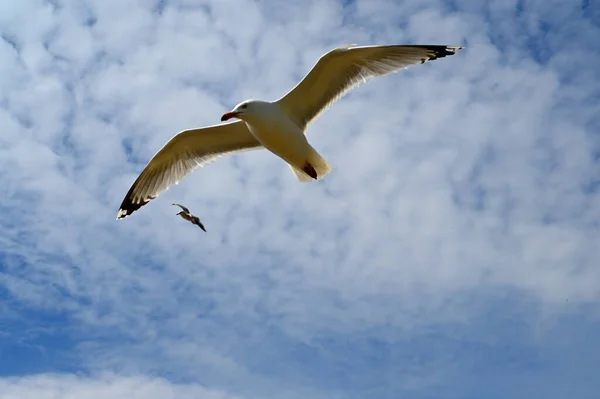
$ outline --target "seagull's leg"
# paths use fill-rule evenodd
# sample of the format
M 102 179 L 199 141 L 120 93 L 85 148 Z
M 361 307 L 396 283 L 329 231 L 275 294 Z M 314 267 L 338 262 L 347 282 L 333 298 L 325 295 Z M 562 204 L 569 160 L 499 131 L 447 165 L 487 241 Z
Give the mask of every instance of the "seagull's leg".
M 316 180 L 317 178 L 317 173 L 313 166 L 310 163 L 306 162 L 303 168 L 303 171 L 312 178 Z

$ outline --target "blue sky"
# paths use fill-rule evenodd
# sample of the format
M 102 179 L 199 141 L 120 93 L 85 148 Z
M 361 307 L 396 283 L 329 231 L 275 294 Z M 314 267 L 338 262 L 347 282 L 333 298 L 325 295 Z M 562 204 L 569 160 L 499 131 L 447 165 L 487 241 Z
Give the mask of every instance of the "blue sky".
M 596 375 L 600 362 L 599 172 L 600 12 L 597 2 L 388 0 L 283 2 L 273 0 L 131 1 L 109 0 L 11 0 L 0 3 L 0 296 L 0 398 L 206 398 L 210 399 L 381 398 L 596 398 L 600 383 Z M 347 95 L 309 127 L 308 139 L 334 168 L 325 180 L 300 185 L 283 162 L 264 150 L 226 157 L 197 171 L 126 220 L 114 220 L 120 202 L 138 173 L 165 141 L 182 129 L 218 123 L 221 114 L 246 98 L 276 99 L 296 84 L 326 50 L 346 43 L 371 44 L 397 43 L 467 45 L 459 54 L 372 81 Z M 176 217 L 172 201 L 184 204 L 202 219 L 208 234 Z

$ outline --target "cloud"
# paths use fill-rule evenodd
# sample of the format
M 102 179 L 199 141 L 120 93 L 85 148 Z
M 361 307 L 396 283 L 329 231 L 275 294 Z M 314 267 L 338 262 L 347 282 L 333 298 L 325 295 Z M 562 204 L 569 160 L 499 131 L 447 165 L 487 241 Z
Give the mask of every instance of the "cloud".
M 8 378 L 0 379 L 0 389 L 3 393 L 3 397 L 7 399 L 21 399 L 36 398 L 40 399 L 61 397 L 65 399 L 86 397 L 92 399 L 109 397 L 117 399 L 122 398 L 182 398 L 233 399 L 237 397 L 214 390 L 207 389 L 197 384 L 173 384 L 163 379 L 158 378 L 134 377 L 125 377 L 108 374 L 91 377 L 62 375 L 58 374 L 45 374 L 30 377 Z
M 587 371 L 600 361 L 594 342 L 576 331 L 597 331 L 600 272 L 598 268 L 598 109 L 600 52 L 595 44 L 599 32 L 594 5 L 530 0 L 521 2 L 313 1 L 300 4 L 271 1 L 26 1 L 0 5 L 0 178 L 4 184 L 0 196 L 0 350 L 10 355 L 10 366 L 0 367 L 6 389 L 70 389 L 63 396 L 126 391 L 130 383 L 156 388 L 156 397 L 195 395 L 237 395 L 241 397 L 458 397 L 499 395 L 562 397 L 569 380 L 578 382 L 578 398 L 592 397 L 597 388 Z M 299 185 L 284 162 L 263 150 L 226 157 L 196 172 L 123 222 L 113 220 L 123 196 L 150 157 L 180 129 L 218 123 L 221 113 L 246 98 L 276 99 L 290 89 L 326 50 L 345 43 L 435 43 L 467 45 L 459 54 L 373 81 L 350 93 L 310 126 L 307 138 L 334 168 L 325 181 Z M 172 202 L 185 204 L 204 221 L 207 235 L 175 217 Z

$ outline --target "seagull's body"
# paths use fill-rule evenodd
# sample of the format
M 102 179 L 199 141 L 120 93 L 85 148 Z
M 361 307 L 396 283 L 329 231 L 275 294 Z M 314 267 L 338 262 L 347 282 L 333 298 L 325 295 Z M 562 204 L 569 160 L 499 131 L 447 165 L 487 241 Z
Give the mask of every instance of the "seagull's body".
M 174 203 L 171 205 L 178 206 L 183 210 L 175 214 L 180 216 L 184 219 L 189 221 L 193 224 L 199 226 L 202 230 L 206 232 L 206 229 L 197 216 L 192 215 L 188 208 L 180 204 Z
M 299 181 L 309 181 L 319 179 L 325 176 L 332 169 L 329 165 L 308 142 L 305 132 L 288 115 L 280 103 L 257 100 L 248 100 L 238 106 L 242 111 L 243 116 L 234 111 L 223 115 L 222 120 L 238 117 L 243 118 L 250 132 L 262 146 L 288 163 Z
M 122 203 L 117 215 L 117 220 L 130 215 L 197 168 L 203 166 L 224 155 L 256 149 L 266 149 L 288 163 L 298 180 L 304 182 L 321 179 L 331 171 L 331 166 L 309 143 L 305 134 L 307 126 L 337 100 L 350 90 L 372 78 L 389 74 L 412 65 L 455 54 L 462 46 L 414 45 L 358 46 L 351 45 L 336 48 L 323 55 L 302 81 L 284 96 L 276 101 L 246 100 L 222 116 L 221 121 L 226 121 L 233 118 L 240 119 L 235 122 L 182 131 L 169 140 L 165 145 L 149 162 L 130 188 Z

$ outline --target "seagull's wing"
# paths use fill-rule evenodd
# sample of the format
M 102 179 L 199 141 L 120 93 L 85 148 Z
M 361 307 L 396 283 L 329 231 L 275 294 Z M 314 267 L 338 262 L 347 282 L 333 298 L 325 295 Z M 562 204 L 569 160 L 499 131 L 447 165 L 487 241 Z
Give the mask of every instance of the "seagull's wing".
M 163 191 L 176 184 L 187 175 L 197 168 L 205 165 L 224 155 L 242 151 L 263 148 L 250 132 L 243 121 L 236 122 L 183 131 L 171 138 L 154 156 L 144 168 L 129 190 L 124 199 L 117 214 L 117 219 L 121 219 L 131 214 L 155 198 Z
M 201 222 L 199 218 L 196 216 L 194 216 L 193 219 L 193 223 L 200 227 L 202 230 L 206 232 L 206 230 L 204 226 Z
M 182 205 L 177 203 L 174 203 L 171 205 L 178 206 L 186 213 L 190 213 L 189 209 L 186 207 Z
M 357 46 L 352 45 L 339 47 L 330 51 L 322 56 L 303 80 L 278 101 L 280 105 L 302 130 L 313 120 L 347 92 L 374 77 L 386 75 L 415 64 L 422 63 L 455 54 L 462 46 L 426 45 L 395 45 L 373 46 Z

